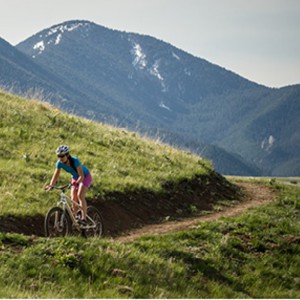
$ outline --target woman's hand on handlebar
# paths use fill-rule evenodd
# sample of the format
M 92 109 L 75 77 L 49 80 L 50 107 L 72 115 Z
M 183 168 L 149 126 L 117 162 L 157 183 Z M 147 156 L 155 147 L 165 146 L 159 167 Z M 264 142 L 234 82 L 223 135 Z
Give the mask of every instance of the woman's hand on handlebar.
M 51 191 L 54 187 L 51 185 L 47 185 L 47 186 L 43 188 L 47 191 Z

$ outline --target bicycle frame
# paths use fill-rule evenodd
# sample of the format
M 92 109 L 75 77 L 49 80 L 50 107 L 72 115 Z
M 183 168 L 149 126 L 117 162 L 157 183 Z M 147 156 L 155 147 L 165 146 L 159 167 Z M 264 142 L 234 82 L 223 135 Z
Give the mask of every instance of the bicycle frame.
M 80 205 L 67 196 L 65 194 L 63 189 L 61 193 L 61 197 L 60 199 L 57 203 L 57 206 L 61 206 L 65 214 L 66 209 L 67 210 L 71 219 L 72 223 L 79 229 L 80 228 L 78 223 L 77 223 L 71 208 L 68 202 L 73 203 L 77 205 L 79 209 L 82 209 Z
M 79 230 L 81 230 L 81 228 L 76 219 L 73 213 L 70 205 L 71 203 L 74 204 L 82 211 L 82 206 L 78 203 L 73 200 L 65 194 L 65 189 L 70 188 L 71 186 L 69 183 L 68 185 L 61 187 L 52 187 L 55 189 L 61 190 L 61 195 L 60 199 L 57 203 L 57 206 L 62 207 L 64 214 L 67 210 L 68 212 L 70 217 L 73 225 Z M 94 220 L 87 215 L 87 219 L 91 222 L 92 225 L 88 225 L 84 226 L 84 229 L 91 229 L 96 228 L 96 224 L 95 224 Z

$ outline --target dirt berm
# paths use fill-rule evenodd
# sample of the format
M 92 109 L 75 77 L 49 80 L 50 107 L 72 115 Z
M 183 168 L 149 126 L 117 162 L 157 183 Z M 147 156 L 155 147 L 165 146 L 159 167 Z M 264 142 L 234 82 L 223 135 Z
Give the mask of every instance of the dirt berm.
M 194 212 L 209 211 L 213 209 L 213 205 L 222 200 L 237 200 L 241 199 L 242 195 L 241 189 L 237 186 L 230 183 L 223 177 L 217 173 L 213 172 L 208 176 L 200 176 L 190 180 L 183 180 L 177 183 L 166 183 L 163 187 L 163 192 L 157 193 L 141 190 L 128 193 L 112 193 L 106 194 L 102 199 L 88 199 L 88 203 L 97 207 L 102 213 L 104 221 L 104 231 L 105 235 L 115 237 L 131 229 L 141 227 L 145 225 L 158 223 L 179 218 L 183 218 L 191 216 Z M 32 217 L 18 217 L 14 216 L 0 217 L 0 232 L 9 232 L 22 233 L 28 235 L 44 236 L 44 216 L 39 215 Z

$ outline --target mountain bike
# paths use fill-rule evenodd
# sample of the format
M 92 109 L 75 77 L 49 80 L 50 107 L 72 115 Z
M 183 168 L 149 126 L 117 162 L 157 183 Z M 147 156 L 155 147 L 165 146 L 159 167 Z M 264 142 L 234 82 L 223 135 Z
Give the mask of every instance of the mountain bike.
M 44 224 L 46 237 L 55 237 L 71 235 L 74 232 L 81 232 L 82 236 L 87 237 L 100 237 L 103 233 L 103 219 L 101 214 L 98 209 L 93 206 L 87 206 L 87 216 L 85 226 L 79 223 L 82 208 L 78 203 L 74 201 L 65 194 L 66 189 L 71 188 L 72 184 L 66 184 L 68 185 L 57 187 L 53 186 L 52 189 L 60 190 L 61 192 L 60 199 L 55 207 L 50 208 L 47 213 L 45 217 L 45 222 Z M 75 216 L 71 208 L 72 203 L 77 207 L 78 211 Z

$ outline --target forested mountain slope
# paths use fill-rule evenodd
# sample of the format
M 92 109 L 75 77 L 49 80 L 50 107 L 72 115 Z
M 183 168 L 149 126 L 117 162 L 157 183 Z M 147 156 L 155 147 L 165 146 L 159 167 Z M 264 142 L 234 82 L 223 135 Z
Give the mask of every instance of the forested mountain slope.
M 214 64 L 189 54 L 169 44 L 152 37 L 112 30 L 87 21 L 69 21 L 41 31 L 18 45 L 17 49 L 29 56 L 33 61 L 57 76 L 68 90 L 67 97 L 63 97 L 60 102 L 60 107 L 87 117 L 144 132 L 153 133 L 153 127 L 159 132 L 168 132 L 177 136 L 176 143 L 180 147 L 186 144 L 186 138 L 196 143 L 216 145 L 246 161 L 244 171 L 250 166 L 253 174 L 294 175 L 299 174 L 299 152 L 290 149 L 297 149 L 299 130 L 297 114 L 299 110 L 299 86 L 293 86 L 280 89 L 273 89 L 257 84 Z M 287 115 L 288 107 L 292 107 L 293 113 Z M 233 174 L 230 168 L 226 174 Z M 191 148 L 195 153 L 198 149 Z

